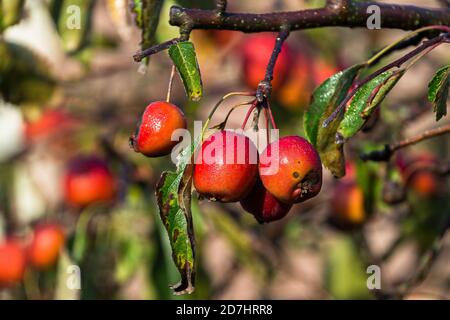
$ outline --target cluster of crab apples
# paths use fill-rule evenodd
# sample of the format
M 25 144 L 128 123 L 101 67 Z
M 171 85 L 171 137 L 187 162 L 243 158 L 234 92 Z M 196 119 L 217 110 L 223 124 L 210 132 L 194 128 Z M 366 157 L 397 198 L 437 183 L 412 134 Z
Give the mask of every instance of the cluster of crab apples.
M 219 130 L 204 140 L 196 156 L 193 173 L 193 184 L 200 197 L 215 201 L 226 202 L 240 202 L 243 208 L 254 216 L 261 223 L 274 221 L 284 218 L 294 204 L 302 202 L 318 194 L 322 184 L 322 166 L 319 156 L 313 146 L 304 138 L 297 136 L 286 136 L 272 142 L 259 154 L 257 148 L 250 138 L 240 133 L 227 130 Z M 186 129 L 186 122 L 183 112 L 176 106 L 170 103 L 158 101 L 148 105 L 145 110 L 135 133 L 130 139 L 130 144 L 135 150 L 149 157 L 154 157 L 168 155 L 177 143 L 171 139 L 173 131 L 179 129 Z

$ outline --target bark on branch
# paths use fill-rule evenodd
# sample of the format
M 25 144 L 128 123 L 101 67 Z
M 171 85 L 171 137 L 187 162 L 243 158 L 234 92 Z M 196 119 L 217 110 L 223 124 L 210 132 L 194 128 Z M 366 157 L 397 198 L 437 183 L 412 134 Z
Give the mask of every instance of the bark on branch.
M 445 8 L 436 9 L 407 5 L 390 4 L 374 2 L 360 2 L 332 0 L 324 8 L 285 12 L 280 12 L 260 14 L 223 12 L 220 16 L 215 10 L 207 10 L 183 8 L 178 6 L 173 6 L 170 11 L 170 25 L 182 27 L 188 23 L 192 29 L 210 29 L 231 30 L 247 32 L 279 31 L 281 26 L 288 25 L 291 31 L 296 30 L 324 27 L 367 27 L 367 20 L 371 13 L 367 13 L 367 8 L 372 5 L 376 5 L 380 8 L 381 16 L 381 28 L 387 28 L 411 30 L 430 25 L 450 25 L 450 10 Z

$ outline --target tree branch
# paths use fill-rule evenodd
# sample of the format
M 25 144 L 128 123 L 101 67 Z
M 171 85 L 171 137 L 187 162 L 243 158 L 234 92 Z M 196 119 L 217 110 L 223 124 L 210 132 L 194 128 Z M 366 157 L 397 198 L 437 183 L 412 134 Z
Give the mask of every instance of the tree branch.
M 364 161 L 388 161 L 394 152 L 405 147 L 416 144 L 424 140 L 450 133 L 450 124 L 444 126 L 429 130 L 426 131 L 419 135 L 409 138 L 403 140 L 399 142 L 389 145 L 385 145 L 384 149 L 380 150 L 373 151 L 369 153 L 360 155 L 360 158 Z
M 371 14 L 367 13 L 367 8 L 372 5 L 377 5 L 381 12 L 381 27 L 407 30 L 411 30 L 430 25 L 450 25 L 450 9 L 435 9 L 406 5 L 389 4 L 374 2 L 358 2 L 339 0 L 330 0 L 324 8 L 285 12 L 259 14 L 239 13 L 224 13 L 218 16 L 216 10 L 191 9 L 173 6 L 170 11 L 170 24 L 174 26 L 181 26 L 188 21 L 192 24 L 192 29 L 209 29 L 232 30 L 246 32 L 278 31 L 282 25 L 289 25 L 291 30 L 297 30 L 324 27 L 367 27 L 367 19 Z
M 323 27 L 367 27 L 367 20 L 371 14 L 367 13 L 368 6 L 375 5 L 380 8 L 381 27 L 408 30 L 414 30 L 425 26 L 438 25 L 450 25 L 450 8 L 435 9 L 406 5 L 389 4 L 374 2 L 355 2 L 351 0 L 328 0 L 324 8 L 285 12 L 278 12 L 261 14 L 241 13 L 232 13 L 226 12 L 227 0 L 216 0 L 216 5 L 213 10 L 193 9 L 171 6 L 169 24 L 179 27 L 182 40 L 187 40 L 192 29 L 211 29 L 240 31 L 248 33 L 270 31 L 274 32 L 280 31 L 282 27 L 288 27 L 290 31 Z M 170 46 L 170 42 L 165 42 L 134 54 L 135 61 L 140 61 L 145 57 L 166 49 Z M 169 41 L 180 41 L 180 37 Z

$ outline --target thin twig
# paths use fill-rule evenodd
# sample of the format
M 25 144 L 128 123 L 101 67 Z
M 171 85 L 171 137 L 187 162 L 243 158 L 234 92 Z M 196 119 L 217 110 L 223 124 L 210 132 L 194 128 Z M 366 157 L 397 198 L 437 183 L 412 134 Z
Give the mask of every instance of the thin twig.
M 273 77 L 274 70 L 277 59 L 281 51 L 284 42 L 287 38 L 289 36 L 290 30 L 289 26 L 286 25 L 281 27 L 278 35 L 275 42 L 274 48 L 267 66 L 264 79 L 260 82 L 257 89 L 256 96 L 259 102 L 261 102 L 270 95 L 272 87 L 271 84 Z
M 398 151 L 398 150 L 431 138 L 450 133 L 450 124 L 437 128 L 428 130 L 416 136 L 409 138 L 403 140 L 393 144 L 389 145 L 385 145 L 384 149 L 380 150 L 373 151 L 369 153 L 363 154 L 359 157 L 364 161 L 387 161 L 390 159 L 394 152 Z
M 391 145 L 390 149 L 394 152 L 400 149 L 417 143 L 427 139 L 439 136 L 445 134 L 450 133 L 450 124 L 444 126 L 433 129 L 428 130 L 419 135 L 409 138 L 406 139 L 392 145 Z
M 242 130 L 244 130 L 250 116 L 255 109 L 257 107 L 258 103 L 257 99 L 255 99 L 252 104 L 248 111 L 247 112 L 241 127 Z
M 134 61 L 139 62 L 143 60 L 146 57 L 164 50 L 181 41 L 181 38 L 175 38 L 170 40 L 169 40 L 159 44 L 153 46 L 141 51 L 139 51 L 133 55 L 133 57 Z

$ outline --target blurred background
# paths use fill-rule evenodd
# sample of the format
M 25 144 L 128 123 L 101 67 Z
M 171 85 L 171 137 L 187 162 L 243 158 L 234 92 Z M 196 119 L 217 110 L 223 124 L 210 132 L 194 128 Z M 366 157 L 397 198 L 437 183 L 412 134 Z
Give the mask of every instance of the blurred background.
M 173 169 L 174 165 L 166 158 L 147 158 L 133 151 L 127 144 L 141 113 L 150 102 L 165 99 L 172 64 L 166 51 L 152 56 L 148 66 L 134 62 L 132 56 L 140 48 L 140 31 L 134 26 L 126 1 L 61 1 L 27 0 L 18 23 L 6 28 L 7 18 L 2 17 L 0 43 L 0 299 L 374 299 L 383 297 L 405 299 L 450 299 L 450 235 L 445 233 L 450 216 L 449 180 L 432 169 L 449 162 L 450 139 L 445 135 L 403 150 L 389 163 L 362 163 L 359 154 L 437 126 L 431 105 L 426 98 L 428 82 L 438 68 L 450 62 L 448 46 L 440 46 L 420 61 L 403 77 L 364 130 L 346 144 L 347 176 L 336 181 L 326 169 L 322 191 L 317 197 L 293 207 L 288 216 L 277 222 L 261 225 L 237 204 L 224 204 L 199 201 L 194 193 L 192 208 L 197 242 L 197 290 L 189 296 L 174 296 L 168 286 L 178 281 L 179 276 L 172 261 L 170 246 L 156 206 L 155 186 L 162 171 Z M 328 28 L 290 33 L 282 60 L 277 62 L 271 105 L 282 135 L 303 134 L 302 117 L 313 89 L 331 75 L 344 68 L 367 59 L 378 49 L 402 36 L 403 31 Z M 179 78 L 175 78 L 171 100 L 186 113 L 190 130 L 194 120 L 204 120 L 214 104 L 227 92 L 253 89 L 262 78 L 274 41 L 274 34 L 244 34 L 239 32 L 194 30 L 191 37 L 196 49 L 204 86 L 204 98 L 198 102 L 189 102 Z M 266 1 L 230 1 L 227 10 L 235 12 L 266 12 L 318 7 L 325 1 L 280 0 Z M 157 33 L 157 42 L 178 36 L 178 29 L 168 25 L 168 10 L 174 4 L 195 8 L 212 8 L 212 0 L 165 0 Z M 72 3 L 82 7 L 82 30 L 72 30 L 62 27 L 65 7 Z M 381 290 L 367 290 L 367 267 L 374 264 L 381 268 Z M 230 117 L 228 128 L 239 128 L 247 109 L 239 108 Z M 233 97 L 214 116 L 212 123 L 219 123 L 226 115 L 228 108 L 243 100 Z M 396 2 L 439 7 L 439 0 L 396 0 Z M 78 269 L 69 266 L 79 266 L 82 289 L 74 289 L 68 282 Z M 4 13 L 15 8 L 6 8 L 8 1 L 2 1 Z M 450 122 L 445 116 L 438 125 Z M 397 52 L 382 63 L 403 53 Z

